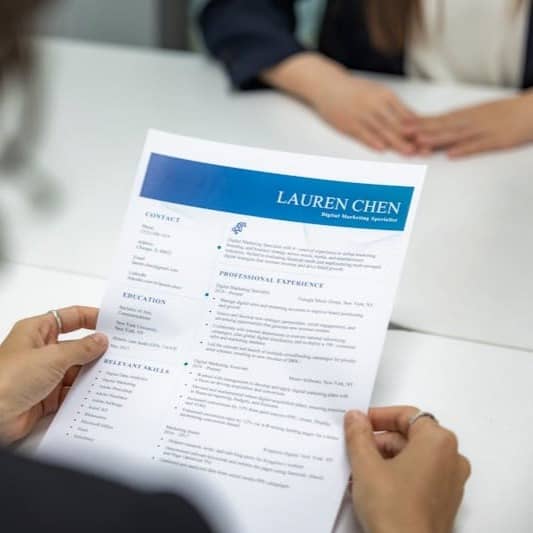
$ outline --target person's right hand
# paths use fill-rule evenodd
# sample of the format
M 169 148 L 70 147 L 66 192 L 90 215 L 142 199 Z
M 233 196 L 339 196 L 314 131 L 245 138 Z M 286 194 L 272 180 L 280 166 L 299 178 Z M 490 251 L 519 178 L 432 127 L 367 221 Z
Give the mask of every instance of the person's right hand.
M 467 459 L 459 454 L 456 436 L 429 418 L 421 418 L 410 427 L 409 420 L 418 410 L 412 407 L 391 407 L 370 410 L 368 417 L 357 411 L 348 412 L 345 418 L 345 428 L 347 448 L 352 467 L 352 495 L 356 513 L 366 533 L 448 533 L 452 531 L 455 518 L 463 496 L 464 486 L 470 475 L 470 465 Z
M 338 130 L 357 139 L 373 149 L 380 151 L 391 149 L 404 155 L 413 155 L 417 150 L 413 142 L 404 135 L 404 122 L 415 117 L 414 113 L 404 105 L 394 93 L 386 87 L 378 83 L 343 72 L 339 77 L 326 81 L 313 99 L 313 105 L 316 110 L 324 119 Z
M 59 331 L 59 325 L 51 313 L 19 321 L 0 345 L 0 443 L 10 444 L 28 435 L 40 419 L 57 411 L 68 393 L 82 366 L 92 363 L 104 353 L 108 346 L 108 339 L 102 334 L 94 334 L 79 340 L 59 341 L 59 335 L 83 329 L 95 329 L 99 309 L 88 307 L 74 306 L 57 311 L 61 321 L 62 331 Z
M 390 89 L 379 83 L 355 76 L 348 70 L 339 64 L 317 53 L 305 52 L 293 56 L 263 73 L 262 78 L 269 84 L 301 98 L 317 111 L 321 117 L 338 130 L 379 151 L 391 149 L 405 155 L 414 155 L 417 149 L 413 141 L 405 134 L 405 123 L 417 117 Z

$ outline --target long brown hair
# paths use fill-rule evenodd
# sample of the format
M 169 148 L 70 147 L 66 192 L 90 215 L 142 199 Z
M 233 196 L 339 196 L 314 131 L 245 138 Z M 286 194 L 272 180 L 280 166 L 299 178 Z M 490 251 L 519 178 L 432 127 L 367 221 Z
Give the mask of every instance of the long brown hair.
M 421 27 L 423 18 L 421 0 L 366 0 L 365 4 L 367 22 L 372 42 L 377 49 L 388 54 L 393 54 L 401 51 L 407 41 L 408 35 L 412 28 L 413 23 Z
M 423 0 L 365 0 L 366 17 L 372 43 L 379 50 L 390 55 L 401 52 L 404 47 L 411 32 L 423 31 Z M 513 0 L 516 12 L 524 4 L 525 0 Z
M 39 6 L 48 0 L 0 0 L 0 79 L 7 71 L 15 69 L 25 70 L 31 65 L 31 46 L 28 38 L 33 22 L 34 16 Z

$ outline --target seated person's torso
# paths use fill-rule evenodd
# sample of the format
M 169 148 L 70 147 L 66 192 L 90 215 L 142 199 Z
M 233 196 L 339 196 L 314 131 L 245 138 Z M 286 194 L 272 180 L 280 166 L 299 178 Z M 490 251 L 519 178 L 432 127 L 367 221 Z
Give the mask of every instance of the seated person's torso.
M 461 82 L 512 87 L 520 87 L 523 82 L 526 55 L 531 4 L 531 0 L 422 0 L 424 32 L 413 32 L 402 54 L 391 56 L 377 51 L 371 44 L 364 14 L 363 1 L 351 0 L 330 0 L 327 6 L 320 36 L 319 49 L 327 55 L 354 69 L 396 74 L 406 74 L 412 77 L 445 82 Z

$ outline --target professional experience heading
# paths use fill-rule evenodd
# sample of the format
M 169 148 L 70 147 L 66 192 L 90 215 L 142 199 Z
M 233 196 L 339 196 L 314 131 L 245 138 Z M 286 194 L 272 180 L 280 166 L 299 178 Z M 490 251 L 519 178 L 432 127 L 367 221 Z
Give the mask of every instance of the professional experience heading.
M 219 273 L 219 277 L 243 280 L 258 282 L 263 283 L 278 284 L 288 286 L 307 287 L 320 289 L 324 288 L 324 283 L 320 282 L 304 280 L 266 276 L 254 274 L 233 272 L 221 270 Z

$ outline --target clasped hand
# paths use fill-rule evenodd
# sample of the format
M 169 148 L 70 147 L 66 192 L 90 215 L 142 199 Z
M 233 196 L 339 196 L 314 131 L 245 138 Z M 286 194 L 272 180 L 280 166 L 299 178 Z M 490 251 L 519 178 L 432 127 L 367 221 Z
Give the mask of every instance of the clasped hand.
M 516 147 L 533 142 L 533 93 L 528 92 L 521 95 L 465 108 L 451 112 L 427 117 L 417 114 L 401 101 L 394 93 L 378 83 L 344 74 L 343 80 L 331 85 L 315 100 L 314 106 L 322 117 L 338 129 L 378 151 L 390 149 L 405 155 L 428 155 L 437 151 L 444 151 L 451 158 L 458 158 Z
M 337 130 L 378 151 L 392 150 L 404 155 L 426 155 L 441 149 L 454 158 L 519 146 L 533 141 L 533 90 L 525 91 L 519 95 L 428 117 L 416 113 L 395 93 L 380 82 L 357 76 L 337 63 L 316 53 L 304 52 L 291 57 L 263 74 L 263 80 L 304 100 L 327 122 Z

